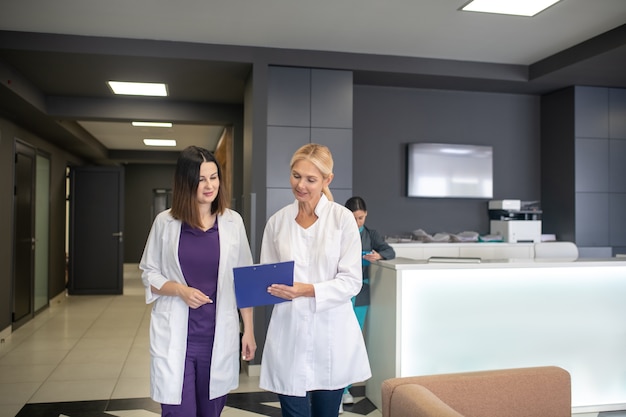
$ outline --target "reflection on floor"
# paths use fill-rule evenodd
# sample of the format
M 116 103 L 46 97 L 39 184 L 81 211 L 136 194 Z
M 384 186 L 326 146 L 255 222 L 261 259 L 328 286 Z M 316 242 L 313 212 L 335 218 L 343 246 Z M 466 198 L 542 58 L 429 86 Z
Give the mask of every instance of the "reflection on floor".
M 26 404 L 17 415 L 17 417 L 50 416 L 87 417 L 105 416 L 137 417 L 160 416 L 160 405 L 147 398 L 131 398 L 129 399 L 118 399 L 87 401 L 40 403 L 41 404 Z M 226 417 L 261 416 L 281 417 L 280 407 L 275 394 L 266 392 L 229 393 L 226 407 L 222 415 Z M 368 399 L 355 397 L 355 404 L 343 406 L 345 410 L 343 416 L 380 416 L 380 414 Z
M 144 301 L 144 295 L 136 265 L 126 265 L 124 276 L 124 296 L 62 296 L 52 301 L 50 306 L 28 323 L 4 338 L 0 344 L 0 417 L 112 417 L 151 417 L 160 415 L 160 406 L 149 398 L 149 374 L 148 331 L 150 312 Z M 241 374 L 240 387 L 228 396 L 227 405 L 222 415 L 228 417 L 281 416 L 277 395 L 258 389 L 258 378 Z M 361 416 L 380 417 L 380 413 L 364 395 L 364 385 L 352 387 L 355 404 L 345 406 L 343 417 Z

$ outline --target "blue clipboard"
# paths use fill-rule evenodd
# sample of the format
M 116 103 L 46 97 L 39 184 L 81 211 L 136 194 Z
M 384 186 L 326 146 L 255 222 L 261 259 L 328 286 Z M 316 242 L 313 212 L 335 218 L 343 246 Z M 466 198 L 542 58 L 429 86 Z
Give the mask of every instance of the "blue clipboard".
M 272 284 L 278 284 L 293 285 L 293 281 L 294 261 L 283 262 L 267 264 L 259 264 L 243 267 L 239 267 L 233 268 L 236 300 L 239 308 L 251 307 L 277 304 L 288 300 L 271 295 L 267 292 L 267 288 Z

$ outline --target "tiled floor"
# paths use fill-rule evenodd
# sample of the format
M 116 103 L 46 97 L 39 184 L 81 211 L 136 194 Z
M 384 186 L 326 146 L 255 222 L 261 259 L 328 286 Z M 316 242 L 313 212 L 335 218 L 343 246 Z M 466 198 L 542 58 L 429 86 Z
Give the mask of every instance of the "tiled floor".
M 143 289 L 137 265 L 125 265 L 124 296 L 67 296 L 54 300 L 49 307 L 0 343 L 0 417 L 151 417 L 160 415 L 160 407 L 149 398 L 149 361 L 148 346 L 149 306 L 145 305 Z M 258 378 L 241 374 L 240 387 L 229 395 L 223 417 L 244 417 L 265 416 L 280 417 L 280 409 L 274 394 L 258 390 Z M 381 413 L 364 396 L 364 386 L 356 386 L 351 389 L 355 397 L 355 405 L 345 406 L 343 417 L 365 416 L 381 417 Z M 626 417 L 626 412 L 574 414 L 575 417 Z
M 0 342 L 0 417 L 103 417 L 108 416 L 131 417 L 149 417 L 161 415 L 159 405 L 149 399 L 149 360 L 148 347 L 149 307 L 144 302 L 143 290 L 136 265 L 125 265 L 124 296 L 68 296 L 55 299 L 48 308 Z M 229 395 L 224 417 L 280 416 L 280 410 L 274 394 L 258 390 L 258 378 L 242 374 L 239 388 Z M 345 407 L 344 417 L 363 416 L 380 417 L 381 413 L 363 396 L 364 386 L 357 386 L 353 388 L 356 404 Z

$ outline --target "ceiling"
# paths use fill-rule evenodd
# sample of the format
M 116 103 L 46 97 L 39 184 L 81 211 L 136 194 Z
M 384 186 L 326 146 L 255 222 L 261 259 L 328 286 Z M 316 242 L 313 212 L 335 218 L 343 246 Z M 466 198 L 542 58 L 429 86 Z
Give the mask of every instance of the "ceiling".
M 144 158 L 149 154 L 141 142 L 146 135 L 178 139 L 178 150 L 192 142 L 213 149 L 225 125 L 242 114 L 245 86 L 255 65 L 285 65 L 353 70 L 356 84 L 483 91 L 523 94 L 540 94 L 571 85 L 626 87 L 626 2 L 622 0 L 564 0 L 532 18 L 458 11 L 467 0 L 331 0 L 304 2 L 289 0 L 244 1 L 240 0 L 148 0 L 92 2 L 81 0 L 22 0 L 2 9 L 0 24 L 0 115 L 25 126 L 35 126 L 35 133 L 90 160 L 121 162 Z M 166 82 L 171 95 L 167 99 L 114 97 L 105 84 L 109 80 Z M 174 121 L 174 128 L 148 131 L 131 127 L 130 120 Z

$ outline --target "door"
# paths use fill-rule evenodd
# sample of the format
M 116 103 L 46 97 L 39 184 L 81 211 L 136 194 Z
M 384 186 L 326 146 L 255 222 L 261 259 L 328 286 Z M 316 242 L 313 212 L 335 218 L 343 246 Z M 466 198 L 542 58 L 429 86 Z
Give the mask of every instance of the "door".
M 34 283 L 34 254 L 35 250 L 34 205 L 35 153 L 35 149 L 21 142 L 15 142 L 14 201 L 14 211 L 15 215 L 14 230 L 13 291 L 13 329 L 17 328 L 32 318 L 34 314 L 34 297 L 33 293 Z
M 70 172 L 70 214 L 69 271 L 68 294 L 123 294 L 123 169 L 119 167 L 71 167 Z
M 172 189 L 153 189 L 152 220 L 161 212 L 167 209 L 171 208 L 172 200 Z
M 35 232 L 34 275 L 34 312 L 36 313 L 49 305 L 49 247 L 50 225 L 49 221 L 50 213 L 50 159 L 48 155 L 38 152 L 36 156 L 35 203 Z

